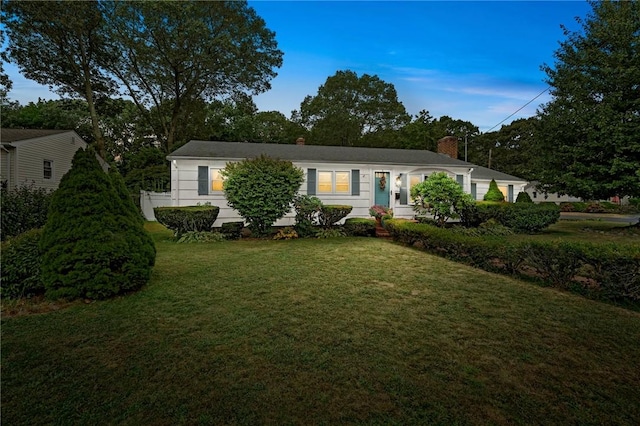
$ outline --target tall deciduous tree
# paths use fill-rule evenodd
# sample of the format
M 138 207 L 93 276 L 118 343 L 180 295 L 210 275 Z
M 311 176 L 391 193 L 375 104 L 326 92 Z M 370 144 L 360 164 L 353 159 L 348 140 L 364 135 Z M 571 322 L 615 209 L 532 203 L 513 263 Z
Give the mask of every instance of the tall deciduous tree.
M 470 162 L 523 178 L 533 180 L 537 179 L 533 159 L 538 155 L 535 137 L 539 121 L 537 117 L 516 120 L 508 125 L 502 126 L 500 130 L 479 135 L 470 140 L 468 153 Z
M 87 102 L 98 152 L 105 157 L 104 143 L 95 106 L 96 97 L 113 94 L 114 82 L 104 70 L 104 65 L 109 63 L 111 59 L 105 50 L 106 43 L 103 32 L 104 22 L 96 1 L 86 1 L 71 3 L 64 1 L 13 1 L 3 2 L 2 16 L 9 37 L 8 58 L 16 63 L 24 76 L 41 84 L 49 86 L 60 94 L 84 98 Z
M 294 112 L 294 116 L 299 117 L 300 123 L 310 130 L 309 142 L 313 144 L 328 145 L 359 145 L 365 138 L 368 145 L 380 145 L 375 135 L 383 135 L 390 131 L 398 130 L 411 120 L 403 105 L 399 100 L 394 86 L 383 81 L 378 77 L 365 74 L 359 78 L 355 72 L 347 70 L 338 72 L 326 80 L 325 84 L 320 87 L 316 96 L 307 96 L 301 104 L 300 111 Z
M 263 111 L 256 114 L 254 120 L 255 142 L 271 143 L 288 144 L 295 143 L 296 139 L 304 134 L 304 129 L 300 126 L 286 118 L 285 115 L 277 111 Z
M 16 128 L 49 129 L 58 129 L 75 130 L 85 141 L 94 141 L 91 122 L 88 111 L 86 102 L 76 99 L 43 100 L 39 99 L 36 103 L 31 102 L 26 105 L 21 105 L 17 102 L 11 105 L 3 106 L 0 115 L 3 127 Z
M 3 49 L 0 53 L 0 104 L 3 108 L 9 104 L 7 97 L 8 92 L 12 89 L 13 82 L 11 80 L 4 70 L 4 63 L 8 60 L 6 51 Z M 6 32 L 4 28 L 0 28 L 0 46 L 5 47 L 5 34 Z
M 421 110 L 410 123 L 406 124 L 401 131 L 402 139 L 401 146 L 399 147 L 406 149 L 419 149 L 435 151 L 437 147 L 435 142 L 443 136 L 436 133 L 436 129 L 434 125 L 435 119 L 427 110 Z
M 621 2 L 591 2 L 593 11 L 584 19 L 578 19 L 583 31 L 571 32 L 565 28 L 566 39 L 555 53 L 556 63 L 552 66 L 544 64 L 542 68 L 547 74 L 553 100 L 540 110 L 541 125 L 538 134 L 541 181 L 545 189 L 589 199 L 600 199 L 618 195 L 640 196 L 640 85 L 640 1 Z
M 101 3 L 109 24 L 112 51 L 120 59 L 110 69 L 126 88 L 125 92 L 134 100 L 144 114 L 157 113 L 152 122 L 156 124 L 156 133 L 162 137 L 168 151 L 174 146 L 176 133 L 180 121 L 186 121 L 200 106 L 200 101 L 209 100 L 236 92 L 246 91 L 255 94 L 268 90 L 276 68 L 281 66 L 283 53 L 278 49 L 274 33 L 266 27 L 265 23 L 245 1 L 227 1 L 205 2 L 200 1 L 158 2 L 105 1 Z M 168 106 L 170 114 L 163 112 Z

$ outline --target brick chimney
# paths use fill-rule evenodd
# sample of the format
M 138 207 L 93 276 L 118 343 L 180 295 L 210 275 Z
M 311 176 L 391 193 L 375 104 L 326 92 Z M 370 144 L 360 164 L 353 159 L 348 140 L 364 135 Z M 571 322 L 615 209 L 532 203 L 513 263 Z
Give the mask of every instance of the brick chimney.
M 296 139 L 296 145 L 305 145 L 305 139 L 302 137 L 298 137 L 300 138 Z
M 458 139 L 453 136 L 447 136 L 438 140 L 437 147 L 437 151 L 439 154 L 443 154 L 455 159 L 459 158 L 458 157 Z

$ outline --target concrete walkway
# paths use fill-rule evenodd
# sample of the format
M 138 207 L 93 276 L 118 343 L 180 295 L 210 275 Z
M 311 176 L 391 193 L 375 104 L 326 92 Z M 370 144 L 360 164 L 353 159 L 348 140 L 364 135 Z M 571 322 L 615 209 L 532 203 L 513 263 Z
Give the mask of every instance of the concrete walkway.
M 573 220 L 597 220 L 620 223 L 634 224 L 640 221 L 640 214 L 632 214 L 626 215 L 616 214 L 594 213 L 563 212 L 560 212 L 560 219 Z

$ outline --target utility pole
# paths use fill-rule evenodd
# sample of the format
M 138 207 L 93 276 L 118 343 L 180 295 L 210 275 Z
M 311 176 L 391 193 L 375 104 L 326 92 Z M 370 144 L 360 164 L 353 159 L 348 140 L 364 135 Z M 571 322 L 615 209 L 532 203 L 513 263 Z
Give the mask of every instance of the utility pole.
M 489 151 L 488 166 L 489 170 L 491 167 L 491 159 L 492 151 L 490 147 Z
M 465 133 L 465 157 L 464 161 L 467 162 L 467 141 L 468 133 Z

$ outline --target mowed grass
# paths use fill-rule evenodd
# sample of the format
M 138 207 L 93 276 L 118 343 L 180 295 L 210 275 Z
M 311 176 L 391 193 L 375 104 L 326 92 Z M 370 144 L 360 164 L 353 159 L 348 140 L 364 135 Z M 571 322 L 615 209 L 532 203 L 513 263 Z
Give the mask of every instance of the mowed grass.
M 636 227 L 631 227 L 630 223 L 612 222 L 604 220 L 564 220 L 562 219 L 557 222 L 546 229 L 536 234 L 531 235 L 523 234 L 516 234 L 510 238 L 517 239 L 546 240 L 558 240 L 576 242 L 599 243 L 634 244 L 640 244 L 640 229 Z
M 73 304 L 55 312 L 2 318 L 2 423 L 7 425 L 76 424 L 173 425 L 185 424 L 640 424 L 640 313 L 477 270 L 380 239 L 350 238 L 321 240 L 245 241 L 204 244 L 174 244 L 155 226 L 158 255 L 151 283 L 135 294 L 103 302 Z

